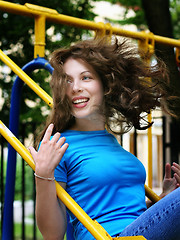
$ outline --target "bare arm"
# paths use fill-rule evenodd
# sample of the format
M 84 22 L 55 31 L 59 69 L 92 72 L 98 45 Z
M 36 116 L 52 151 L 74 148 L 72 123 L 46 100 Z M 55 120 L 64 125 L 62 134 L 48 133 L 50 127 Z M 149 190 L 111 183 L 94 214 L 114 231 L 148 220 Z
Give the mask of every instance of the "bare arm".
M 63 240 L 66 229 L 66 210 L 64 205 L 57 199 L 55 183 L 56 182 L 43 179 L 36 177 L 36 214 L 37 224 L 45 240 Z M 29 149 L 31 153 L 35 163 L 35 173 L 40 176 L 46 178 L 54 178 L 54 171 L 56 167 L 61 160 L 69 144 L 65 143 L 65 138 L 60 138 L 60 133 L 57 133 L 50 139 L 52 133 L 53 127 L 51 123 L 46 131 L 41 143 L 41 145 L 38 152 L 32 147 Z M 65 183 L 60 183 L 63 188 L 67 188 Z
M 56 194 L 55 183 L 53 182 L 47 182 L 43 180 L 37 178 L 36 181 L 36 213 L 37 225 L 45 240 L 62 240 L 64 239 L 64 235 L 66 231 L 66 209 L 63 203 L 58 199 Z M 65 184 L 64 183 L 60 185 L 65 188 Z

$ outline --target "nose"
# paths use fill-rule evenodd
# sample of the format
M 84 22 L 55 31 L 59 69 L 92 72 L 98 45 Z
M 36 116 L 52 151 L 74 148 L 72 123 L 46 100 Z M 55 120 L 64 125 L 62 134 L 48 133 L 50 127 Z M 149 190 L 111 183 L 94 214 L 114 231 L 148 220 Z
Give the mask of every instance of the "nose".
M 80 81 L 78 80 L 74 80 L 72 88 L 72 90 L 74 93 L 79 92 L 83 91 L 82 90 L 82 87 Z

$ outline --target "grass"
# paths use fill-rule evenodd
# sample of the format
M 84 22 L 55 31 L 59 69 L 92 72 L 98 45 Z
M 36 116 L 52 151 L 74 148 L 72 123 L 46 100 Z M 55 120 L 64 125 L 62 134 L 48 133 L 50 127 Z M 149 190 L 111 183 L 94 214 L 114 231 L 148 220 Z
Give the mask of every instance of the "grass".
M 14 226 L 14 232 L 15 240 L 22 240 L 22 224 L 20 223 L 15 223 Z M 25 234 L 26 240 L 30 240 L 33 239 L 33 225 L 29 224 L 25 224 Z M 37 226 L 36 229 L 36 234 L 37 240 L 43 240 L 43 238 Z
M 14 240 L 22 240 L 22 224 L 20 223 L 15 223 L 14 226 Z M 34 239 L 33 236 L 33 225 L 29 224 L 25 224 L 25 238 L 26 240 L 30 240 Z M 39 240 L 43 240 L 43 238 L 37 226 L 36 229 L 36 239 Z M 1 231 L 0 233 L 0 240 L 1 238 Z M 66 240 L 66 235 L 64 239 L 65 240 Z M 1 223 L 0 221 L 0 225 L 1 227 Z
M 14 240 L 22 240 L 22 224 L 20 223 L 15 223 L 14 226 Z M 25 224 L 25 239 L 28 240 L 32 240 L 33 238 L 33 225 L 29 224 Z M 36 229 L 36 239 L 39 240 L 43 240 L 43 238 L 37 226 Z M 1 231 L 0 233 L 0 240 L 1 238 Z M 1 221 L 0 224 L 1 226 Z

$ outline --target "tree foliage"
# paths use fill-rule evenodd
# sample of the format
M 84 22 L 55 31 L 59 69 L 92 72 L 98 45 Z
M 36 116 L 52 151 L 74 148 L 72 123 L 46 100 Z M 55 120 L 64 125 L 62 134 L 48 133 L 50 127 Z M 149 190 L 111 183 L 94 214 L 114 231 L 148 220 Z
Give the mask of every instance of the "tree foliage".
M 125 9 L 124 14 L 122 18 L 123 19 L 106 19 L 108 20 L 112 23 L 117 23 L 121 25 L 132 24 L 136 25 L 139 30 L 141 30 L 145 28 L 147 28 L 146 19 L 144 15 L 144 12 L 141 5 L 141 0 L 127 0 L 129 1 L 123 0 L 104 0 L 107 2 L 111 2 L 109 3 L 118 5 L 122 6 Z M 129 16 L 129 14 L 128 14 L 131 9 L 134 12 L 134 16 Z
M 109 19 L 109 21 L 114 22 L 120 23 L 122 25 L 129 24 L 133 24 L 135 25 L 141 30 L 146 28 L 147 30 L 149 27 L 145 14 L 145 10 L 142 4 L 143 0 L 105 0 L 105 1 L 125 7 L 125 11 L 124 13 L 123 20 L 116 19 L 116 20 Z M 180 30 L 179 32 L 180 26 L 180 0 L 168 0 L 169 4 L 169 8 L 171 16 L 173 32 L 173 35 L 175 39 L 179 39 L 180 37 Z M 156 5 L 157 1 L 153 2 L 149 1 L 152 6 L 153 10 L 153 13 L 157 9 Z M 134 12 L 134 16 L 128 16 L 128 12 L 129 10 L 133 10 Z M 164 3 L 162 0 L 163 4 L 161 5 L 164 5 Z
M 179 32 L 180 26 L 180 1 L 178 0 L 171 0 L 170 3 L 170 10 L 172 21 L 173 30 L 173 34 L 176 39 L 179 39 L 180 37 L 180 30 Z

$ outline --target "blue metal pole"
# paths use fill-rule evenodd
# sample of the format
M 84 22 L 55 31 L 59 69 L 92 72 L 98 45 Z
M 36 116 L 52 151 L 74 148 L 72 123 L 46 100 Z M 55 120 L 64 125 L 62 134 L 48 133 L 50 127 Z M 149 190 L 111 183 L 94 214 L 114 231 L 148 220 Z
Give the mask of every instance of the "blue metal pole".
M 8 147 L 8 154 L 7 167 L 6 178 L 5 193 L 5 197 L 3 215 L 2 240 L 12 240 L 13 238 L 13 206 L 14 198 L 15 186 L 16 166 L 16 162 L 17 154 L 13 147 L 9 144 Z M 10 117 L 9 122 L 9 128 L 16 137 L 18 137 L 19 127 L 19 119 L 20 107 L 21 91 L 24 84 L 24 82 L 17 76 L 14 83 L 12 88 L 11 99 Z M 47 70 L 52 74 L 53 69 L 49 63 L 48 62 L 48 61 L 43 58 L 38 57 L 25 65 L 22 69 L 23 70 L 28 74 L 36 69 L 42 69 L 42 68 Z

